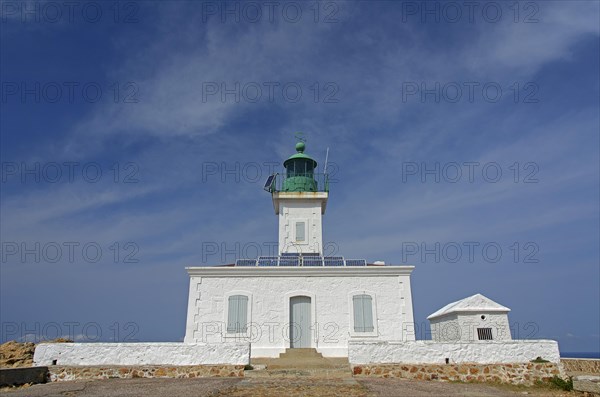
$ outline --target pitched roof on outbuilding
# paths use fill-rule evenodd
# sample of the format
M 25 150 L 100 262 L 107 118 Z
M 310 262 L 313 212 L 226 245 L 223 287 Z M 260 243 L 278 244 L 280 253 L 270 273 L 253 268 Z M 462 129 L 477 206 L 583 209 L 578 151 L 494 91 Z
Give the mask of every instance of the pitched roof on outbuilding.
M 444 316 L 452 313 L 463 312 L 495 312 L 506 313 L 510 311 L 510 309 L 497 303 L 486 297 L 480 294 L 477 294 L 452 303 L 448 304 L 427 317 L 428 320 L 435 318 Z

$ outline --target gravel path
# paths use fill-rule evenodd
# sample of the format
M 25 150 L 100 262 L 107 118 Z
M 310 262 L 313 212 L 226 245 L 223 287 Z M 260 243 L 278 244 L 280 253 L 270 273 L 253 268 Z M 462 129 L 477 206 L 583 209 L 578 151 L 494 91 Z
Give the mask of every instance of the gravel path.
M 3 389 L 0 394 L 9 397 L 135 397 L 143 396 L 152 397 L 276 397 L 306 397 L 310 396 L 335 397 L 426 397 L 430 396 L 469 397 L 513 397 L 522 395 L 553 397 L 563 396 L 576 397 L 583 394 L 573 392 L 569 393 L 542 389 L 514 389 L 489 385 L 406 380 L 400 379 L 331 379 L 300 377 L 271 379 L 259 378 L 207 378 L 185 379 L 117 379 L 86 381 L 56 382 L 9 390 Z
M 109 397 L 121 396 L 126 397 L 211 397 L 216 395 L 219 390 L 224 390 L 239 382 L 244 378 L 207 378 L 185 379 L 166 379 L 118 379 L 77 381 L 55 382 L 24 387 L 8 391 L 3 390 L 1 394 L 8 397 Z

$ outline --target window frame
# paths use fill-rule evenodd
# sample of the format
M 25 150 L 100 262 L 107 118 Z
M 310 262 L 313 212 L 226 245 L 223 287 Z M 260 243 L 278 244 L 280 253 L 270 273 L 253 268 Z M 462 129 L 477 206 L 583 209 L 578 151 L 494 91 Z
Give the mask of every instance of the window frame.
M 361 338 L 365 337 L 370 338 L 379 336 L 378 327 L 377 298 L 375 292 L 361 290 L 359 291 L 353 291 L 349 293 L 348 298 L 348 303 L 349 307 L 348 314 L 349 312 L 348 320 L 349 336 L 355 338 Z M 373 331 L 355 331 L 354 314 L 354 297 L 359 295 L 366 295 L 370 296 L 371 300 L 371 307 L 372 317 Z

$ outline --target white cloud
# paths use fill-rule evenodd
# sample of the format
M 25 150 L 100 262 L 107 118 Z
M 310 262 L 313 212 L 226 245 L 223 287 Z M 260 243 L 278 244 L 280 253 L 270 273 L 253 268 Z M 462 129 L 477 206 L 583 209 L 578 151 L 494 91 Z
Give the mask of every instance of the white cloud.
M 599 34 L 598 18 L 600 14 L 600 3 L 592 1 L 549 1 L 531 3 L 540 9 L 535 15 L 536 23 L 501 23 L 482 26 L 480 34 L 473 45 L 466 52 L 466 63 L 473 73 L 490 75 L 511 73 L 519 75 L 531 75 L 537 72 L 544 64 L 558 60 L 568 60 L 571 56 L 573 44 L 585 36 L 595 36 Z M 520 18 L 524 18 L 535 10 L 522 10 Z

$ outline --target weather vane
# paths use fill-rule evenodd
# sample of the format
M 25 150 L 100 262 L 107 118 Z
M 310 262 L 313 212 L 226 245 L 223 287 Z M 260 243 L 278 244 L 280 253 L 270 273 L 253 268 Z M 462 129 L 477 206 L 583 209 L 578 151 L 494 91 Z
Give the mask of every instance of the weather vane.
M 306 142 L 306 138 L 304 137 L 304 133 L 302 132 L 295 132 L 294 134 L 296 139 L 301 142 Z

